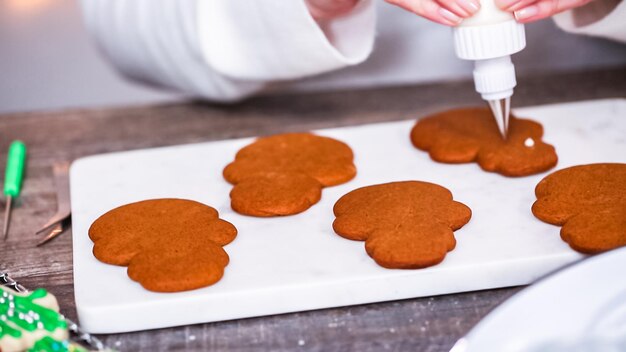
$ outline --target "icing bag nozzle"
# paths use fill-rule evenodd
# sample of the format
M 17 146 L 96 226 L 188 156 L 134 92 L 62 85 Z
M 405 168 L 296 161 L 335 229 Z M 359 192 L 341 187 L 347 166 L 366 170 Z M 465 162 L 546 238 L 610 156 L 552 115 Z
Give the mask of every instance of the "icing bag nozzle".
M 498 128 L 503 138 L 506 139 L 508 134 L 510 114 L 510 97 L 506 97 L 508 98 L 493 100 L 488 100 L 489 106 L 498 126 Z
M 487 101 L 502 135 L 506 139 L 508 130 L 510 109 L 510 102 L 516 82 L 515 71 L 509 55 L 502 57 L 475 61 L 474 79 L 476 91 L 481 94 L 482 98 Z
M 508 127 L 510 101 L 516 82 L 515 69 L 510 56 L 522 50 L 526 44 L 524 26 L 516 21 L 511 13 L 499 9 L 493 0 L 482 0 L 480 10 L 470 18 L 464 19 L 462 23 L 453 29 L 454 48 L 458 57 L 465 60 L 471 60 L 475 62 L 475 67 L 473 73 L 475 88 L 484 100 L 488 102 L 502 134 L 505 138 Z

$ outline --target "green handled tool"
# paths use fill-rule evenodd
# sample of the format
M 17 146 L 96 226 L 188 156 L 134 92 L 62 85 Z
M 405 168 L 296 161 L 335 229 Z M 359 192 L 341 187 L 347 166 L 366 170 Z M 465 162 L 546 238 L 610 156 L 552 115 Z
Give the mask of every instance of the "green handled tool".
M 7 239 L 9 226 L 12 202 L 13 199 L 19 196 L 21 188 L 23 176 L 26 157 L 26 145 L 22 142 L 17 140 L 12 142 L 9 148 L 5 173 L 4 194 L 6 197 L 6 205 L 4 219 L 3 236 L 5 241 Z

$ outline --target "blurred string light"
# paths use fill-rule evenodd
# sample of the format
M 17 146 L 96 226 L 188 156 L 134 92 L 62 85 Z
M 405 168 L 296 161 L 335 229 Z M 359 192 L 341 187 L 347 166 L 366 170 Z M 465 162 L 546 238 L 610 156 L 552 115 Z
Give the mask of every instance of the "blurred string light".
M 11 14 L 16 15 L 25 15 L 37 13 L 48 7 L 53 4 L 63 0 L 0 0 L 2 10 L 7 11 Z

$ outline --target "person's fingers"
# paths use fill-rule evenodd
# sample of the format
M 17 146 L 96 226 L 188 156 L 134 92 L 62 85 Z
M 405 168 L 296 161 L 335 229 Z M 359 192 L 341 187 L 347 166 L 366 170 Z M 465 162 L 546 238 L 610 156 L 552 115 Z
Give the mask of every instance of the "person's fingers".
M 535 3 L 515 11 L 514 14 L 517 21 L 521 23 L 526 23 L 535 21 L 552 16 L 563 11 L 584 5 L 592 0 L 540 0 Z
M 471 16 L 477 12 L 480 7 L 480 3 L 476 0 L 435 0 L 440 6 L 452 12 L 458 16 L 462 18 L 466 18 Z
M 455 26 L 462 22 L 462 18 L 461 17 L 446 9 L 441 6 L 433 0 L 385 0 L 389 3 L 400 7 L 410 12 L 412 12 L 431 21 L 446 25 Z
M 537 2 L 539 0 L 495 0 L 496 5 L 503 11 L 512 12 L 526 7 Z

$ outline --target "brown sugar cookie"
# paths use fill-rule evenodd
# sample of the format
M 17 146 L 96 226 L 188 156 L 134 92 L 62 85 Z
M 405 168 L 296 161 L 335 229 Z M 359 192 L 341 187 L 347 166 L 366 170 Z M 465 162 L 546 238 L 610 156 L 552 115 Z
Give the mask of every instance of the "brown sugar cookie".
M 96 219 L 89 229 L 89 236 L 94 243 L 93 254 L 100 261 L 113 265 L 128 266 L 128 276 L 149 290 L 160 292 L 172 292 L 190 290 L 210 285 L 220 280 L 229 261 L 229 257 L 222 247 L 235 239 L 237 231 L 233 225 L 226 221 L 219 219 L 217 211 L 213 208 L 195 201 L 180 199 L 154 199 L 129 204 L 113 209 Z
M 281 214 L 299 213 L 307 209 L 320 200 L 322 186 L 316 179 L 312 178 L 307 175 L 298 173 L 287 172 L 285 173 L 269 173 L 245 179 L 237 184 L 231 191 L 231 206 L 236 212 L 260 217 Z
M 626 245 L 626 164 L 614 163 L 604 163 L 575 166 L 557 171 L 549 175 L 539 182 L 535 189 L 537 199 L 532 207 L 532 212 L 538 219 L 551 224 L 561 226 L 561 238 L 575 250 L 584 253 L 598 253 Z
M 554 147 L 542 141 L 543 127 L 536 122 L 511 116 L 507 139 L 503 139 L 490 110 L 486 108 L 463 108 L 437 113 L 419 120 L 411 131 L 411 140 L 414 146 L 421 150 L 428 151 L 431 158 L 436 161 L 446 163 L 462 163 L 477 162 L 483 170 L 493 172 L 512 177 L 523 176 L 539 173 L 553 168 L 557 163 L 557 156 Z
M 454 201 L 450 190 L 435 184 L 417 181 L 404 181 L 368 186 L 354 190 L 341 197 L 336 203 L 333 210 L 336 218 L 333 224 L 334 231 L 342 237 L 353 240 L 365 241 L 366 252 L 380 265 L 387 268 L 415 269 L 427 267 L 440 263 L 449 251 L 455 248 L 456 242 L 453 232 L 466 224 L 471 219 L 471 210 L 462 203 Z
M 237 153 L 234 161 L 225 167 L 223 174 L 226 180 L 234 185 L 230 195 L 232 209 L 241 214 L 266 217 L 296 214 L 304 211 L 320 200 L 322 188 L 347 182 L 356 176 L 352 150 L 344 143 L 337 140 L 308 133 L 289 133 L 260 138 Z

